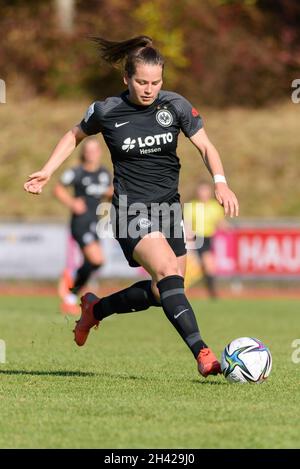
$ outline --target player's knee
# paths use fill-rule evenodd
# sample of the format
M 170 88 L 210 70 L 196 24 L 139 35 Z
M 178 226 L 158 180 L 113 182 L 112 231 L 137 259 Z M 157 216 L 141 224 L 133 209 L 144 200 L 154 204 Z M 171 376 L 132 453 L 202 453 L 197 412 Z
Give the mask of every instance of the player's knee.
M 175 275 L 181 275 L 180 271 L 178 266 L 176 257 L 168 259 L 167 259 L 162 262 L 157 269 L 157 270 L 154 275 L 154 280 L 157 282 L 168 276 Z

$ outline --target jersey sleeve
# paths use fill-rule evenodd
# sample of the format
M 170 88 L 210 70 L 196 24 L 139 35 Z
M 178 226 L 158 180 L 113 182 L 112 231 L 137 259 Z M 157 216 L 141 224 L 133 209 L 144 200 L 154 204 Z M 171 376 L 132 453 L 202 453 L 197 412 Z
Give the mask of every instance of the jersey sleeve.
M 72 186 L 74 182 L 76 177 L 76 173 L 74 169 L 68 169 L 61 175 L 60 179 L 60 183 L 65 186 Z
M 180 126 L 182 130 L 186 137 L 191 137 L 199 130 L 203 127 L 203 123 L 198 111 L 194 108 L 190 102 L 181 96 L 177 101 L 176 106 L 179 113 Z
M 95 101 L 88 108 L 84 117 L 80 123 L 80 126 L 84 133 L 88 135 L 94 135 L 102 131 L 102 119 L 101 102 L 97 101 Z

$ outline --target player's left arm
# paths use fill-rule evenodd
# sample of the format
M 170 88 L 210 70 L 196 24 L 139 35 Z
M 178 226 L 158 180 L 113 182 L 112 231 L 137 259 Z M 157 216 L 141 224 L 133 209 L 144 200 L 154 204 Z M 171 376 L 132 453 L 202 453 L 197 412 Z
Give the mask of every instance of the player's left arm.
M 192 136 L 189 138 L 199 151 L 208 170 L 212 176 L 219 175 L 224 175 L 224 171 L 221 159 L 218 152 L 209 139 L 203 127 Z M 236 195 L 233 193 L 225 182 L 217 182 L 215 185 L 215 195 L 218 201 L 224 208 L 225 215 L 238 216 L 239 210 L 239 204 Z

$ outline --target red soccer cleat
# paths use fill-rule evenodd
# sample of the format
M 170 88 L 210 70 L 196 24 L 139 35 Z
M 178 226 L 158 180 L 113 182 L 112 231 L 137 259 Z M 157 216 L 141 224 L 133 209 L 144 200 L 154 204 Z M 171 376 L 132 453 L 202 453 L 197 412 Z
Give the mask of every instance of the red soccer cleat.
M 74 340 L 78 346 L 83 346 L 86 341 L 91 328 L 97 329 L 100 321 L 96 319 L 93 314 L 93 306 L 99 302 L 99 298 L 92 293 L 87 293 L 81 297 L 81 317 L 76 323 L 75 329 L 73 330 L 74 334 Z
M 220 374 L 222 373 L 220 364 L 213 352 L 208 348 L 205 348 L 201 349 L 197 358 L 198 366 L 198 370 L 201 375 L 206 378 L 209 375 L 215 375 Z

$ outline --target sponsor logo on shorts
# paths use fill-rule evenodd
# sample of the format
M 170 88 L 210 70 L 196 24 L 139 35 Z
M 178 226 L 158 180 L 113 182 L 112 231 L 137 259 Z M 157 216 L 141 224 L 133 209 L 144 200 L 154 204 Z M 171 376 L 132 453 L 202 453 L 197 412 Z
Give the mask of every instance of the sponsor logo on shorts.
M 138 226 L 142 229 L 144 229 L 149 227 L 153 224 L 152 223 L 149 219 L 145 218 L 141 218 L 138 223 Z

